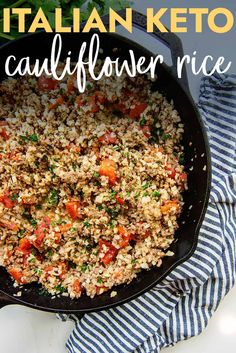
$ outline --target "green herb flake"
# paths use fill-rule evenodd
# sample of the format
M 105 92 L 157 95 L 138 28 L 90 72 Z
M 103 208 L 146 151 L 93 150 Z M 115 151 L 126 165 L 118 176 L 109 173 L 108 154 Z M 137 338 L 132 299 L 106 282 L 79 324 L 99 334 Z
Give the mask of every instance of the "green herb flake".
M 78 166 L 79 165 L 75 162 L 72 162 L 72 167 L 75 172 L 76 170 Z
M 58 202 L 59 204 L 59 195 L 57 190 L 53 189 L 54 190 L 51 190 L 48 196 L 48 201 L 47 199 L 48 204 L 50 207 L 54 207 L 57 206 Z
M 30 221 L 30 222 L 34 229 L 35 228 L 36 230 L 37 226 L 37 221 L 36 220 L 32 218 Z
M 55 174 L 54 170 L 56 167 L 56 165 L 55 164 L 51 164 L 50 166 L 49 164 L 48 170 L 53 174 Z
M 83 264 L 83 266 L 82 264 L 80 268 L 81 272 L 84 272 L 82 273 L 86 272 L 88 269 L 89 271 L 89 266 L 87 264 Z
M 179 158 L 179 162 L 182 166 L 185 162 L 185 157 L 184 153 L 182 153 Z
M 74 269 L 78 266 L 72 261 L 68 261 L 68 264 L 70 268 Z
M 115 208 L 106 208 L 106 211 L 111 218 L 117 218 L 118 214 L 119 214 L 119 210 Z
M 95 178 L 99 178 L 100 176 L 101 175 L 97 172 L 94 172 L 93 177 Z
M 146 182 L 146 183 L 142 185 L 142 189 L 144 190 L 148 189 L 151 185 L 151 182 Z
M 53 288 L 57 291 L 55 292 L 63 293 L 67 290 L 66 289 L 63 285 L 62 287 L 62 284 L 59 284 Z
M 97 204 L 96 207 L 97 207 L 99 211 L 103 210 L 104 206 L 103 208 L 103 205 Z
M 33 134 L 28 137 L 29 141 L 34 142 L 38 142 L 39 140 L 38 136 L 35 134 Z
M 17 234 L 17 235 L 19 238 L 23 238 L 26 231 L 25 229 L 20 229 Z
M 34 272 L 40 276 L 43 272 L 41 269 L 37 268 L 33 270 L 35 271 Z
M 111 190 L 110 195 L 111 198 L 114 198 L 117 194 L 117 192 L 113 190 Z
M 142 114 L 139 124 L 140 122 L 140 126 L 145 126 L 146 122 L 146 119 Z
M 136 259 L 132 259 L 131 262 L 131 264 L 136 264 L 137 262 L 137 260 Z
M 42 210 L 42 205 L 40 204 L 36 204 L 35 207 L 37 210 Z
M 19 196 L 20 195 L 15 193 L 10 196 L 10 197 L 12 201 L 17 201 L 17 200 Z
M 53 251 L 51 248 L 47 253 L 48 258 L 49 257 L 52 257 L 54 252 Z
M 100 284 L 104 283 L 103 282 L 102 276 L 101 278 L 100 275 L 97 279 L 97 283 Z
M 91 227 L 91 223 L 87 222 L 89 221 L 84 221 L 84 225 L 86 228 L 90 228 Z
M 88 90 L 91 90 L 93 87 L 89 82 L 86 87 Z
M 143 195 L 143 197 L 145 197 L 149 195 L 148 192 L 144 192 Z
M 160 196 L 160 192 L 158 191 L 153 191 L 152 196 L 155 197 L 159 197 Z

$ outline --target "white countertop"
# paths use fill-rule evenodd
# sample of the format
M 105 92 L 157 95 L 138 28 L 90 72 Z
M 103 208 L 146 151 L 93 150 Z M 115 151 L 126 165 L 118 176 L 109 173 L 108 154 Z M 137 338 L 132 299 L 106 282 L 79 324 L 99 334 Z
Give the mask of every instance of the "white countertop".
M 73 322 L 68 322 L 64 323 L 59 321 L 54 314 L 46 313 L 16 305 L 12 305 L 4 308 L 0 311 L 0 353 L 66 353 L 65 343 L 73 327 Z M 174 347 L 163 350 L 167 353 L 197 353 L 201 352 L 206 353 L 221 353 L 224 351 L 228 353 L 235 353 L 236 335 L 236 286 L 224 300 L 210 322 L 208 327 L 200 336 L 178 344 Z M 181 34 L 185 53 L 190 54 L 196 49 L 200 57 L 210 54 L 217 56 L 224 55 L 233 61 L 230 72 L 236 72 L 236 51 L 232 44 L 235 39 L 235 31 L 223 36 L 215 35 L 207 31 L 202 35 L 197 35 L 191 32 L 187 35 Z M 146 1 L 136 0 L 134 7 L 140 11 L 144 11 L 146 7 L 156 7 L 154 8 L 173 6 L 173 2 L 169 0 L 150 0 Z M 197 99 L 199 89 L 200 77 L 195 77 L 188 71 L 191 90 L 194 98 Z M 197 7 L 196 0 L 180 0 L 179 6 L 184 7 Z M 145 39 L 145 45 L 155 52 L 159 51 L 158 47 L 154 41 Z M 224 6 L 235 10 L 235 0 L 224 0 Z M 218 1 L 205 0 L 204 7 L 216 7 Z M 139 36 L 142 43 L 145 34 Z M 176 0 L 174 6 L 178 6 L 178 2 Z
M 71 321 L 66 322 L 62 322 L 53 314 L 42 312 L 16 305 L 11 305 L 4 308 L 0 311 L 0 353 L 66 353 L 65 343 L 74 325 Z M 236 341 L 236 286 L 223 301 L 211 320 L 208 326 L 200 336 L 193 338 L 187 341 L 181 342 L 174 346 L 163 350 L 163 353 L 197 353 L 201 352 L 206 353 L 222 353 L 224 351 L 228 353 L 234 353 Z

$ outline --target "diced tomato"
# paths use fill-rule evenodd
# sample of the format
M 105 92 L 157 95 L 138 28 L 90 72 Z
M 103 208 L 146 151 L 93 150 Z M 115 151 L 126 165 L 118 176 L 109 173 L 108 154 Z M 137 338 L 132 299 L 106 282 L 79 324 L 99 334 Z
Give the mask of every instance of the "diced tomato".
M 43 221 L 40 223 L 34 233 L 35 233 L 36 237 L 37 235 L 35 242 L 34 240 L 33 244 L 39 251 L 40 249 L 44 239 L 45 238 L 48 231 L 49 231 L 49 226 L 50 228 L 51 221 L 48 217 L 44 217 Z
M 6 129 L 4 128 L 3 127 L 0 131 L 0 135 L 5 141 L 9 139 L 9 135 Z
M 13 208 L 15 205 L 14 203 L 9 196 L 9 194 L 5 194 L 5 195 L 0 196 L 0 202 L 3 203 L 4 206 L 9 209 Z
M 76 99 L 76 103 L 78 107 L 79 108 L 84 105 L 85 105 L 84 98 L 84 96 L 82 95 L 78 96 Z
M 140 117 L 140 115 L 144 112 L 148 105 L 149 104 L 143 103 L 137 103 L 134 108 L 130 110 L 129 116 L 131 119 L 135 119 Z
M 80 280 L 79 279 L 75 279 L 73 282 L 72 286 L 73 290 L 76 294 L 80 295 L 82 291 L 81 284 Z
M 54 267 L 51 265 L 46 266 L 44 269 L 45 277 L 47 280 L 50 275 L 49 272 L 53 271 Z
M 60 234 L 62 233 L 56 232 L 55 235 L 55 244 L 59 244 L 61 240 L 62 235 Z
M 81 206 L 80 201 L 76 200 L 71 200 L 66 203 L 66 209 L 69 214 L 73 220 L 75 220 L 81 215 L 79 214 L 80 206 Z
M 113 106 L 114 109 L 126 115 L 128 115 L 129 111 L 129 109 L 127 109 L 124 103 L 115 103 Z
M 180 176 L 180 180 L 184 182 L 187 180 L 187 174 L 185 173 L 181 173 Z
M 149 230 L 148 230 L 143 234 L 140 236 L 142 237 L 140 238 L 145 239 L 151 235 L 151 231 Z
M 54 90 L 56 89 L 58 85 L 58 81 L 52 78 L 48 77 L 44 75 L 43 75 L 39 77 L 38 82 L 38 86 L 40 90 Z
M 23 272 L 21 270 L 13 269 L 15 268 L 10 268 L 9 270 L 8 268 L 8 273 L 12 276 L 17 283 L 22 284 L 26 284 L 27 282 L 27 281 L 23 279 Z
M 26 252 L 28 253 L 32 247 L 32 245 L 28 239 L 26 238 L 22 238 L 21 240 L 20 238 L 19 246 L 19 250 L 25 253 Z
M 166 169 L 168 172 L 168 177 L 172 179 L 175 179 L 176 173 L 175 169 L 171 167 L 167 167 Z
M 8 124 L 8 122 L 6 121 L 0 121 L 0 127 L 5 126 L 9 125 Z
M 72 224 L 70 223 L 66 224 L 64 224 L 60 226 L 59 225 L 60 232 L 56 232 L 55 235 L 55 243 L 58 244 L 60 243 L 62 236 L 61 232 L 62 233 L 64 233 L 68 231 L 72 226 Z
M 104 104 L 106 101 L 106 97 L 102 92 L 98 91 L 97 90 L 94 94 L 94 95 L 96 99 L 99 103 Z
M 96 96 L 94 95 L 89 97 L 88 98 L 88 103 L 90 107 L 90 111 L 93 113 L 95 113 L 99 111 L 100 109 L 96 102 Z
M 11 152 L 7 154 L 7 158 L 11 160 L 17 161 L 21 159 L 20 154 L 17 150 L 15 150 L 11 151 Z
M 120 205 L 124 205 L 125 204 L 125 200 L 121 197 L 120 197 L 118 193 L 116 196 L 116 202 L 120 204 Z
M 21 203 L 24 205 L 32 205 L 36 204 L 36 200 L 35 197 L 31 196 L 25 196 L 27 197 L 22 197 L 22 199 Z
M 64 262 L 60 262 L 58 266 L 60 272 L 59 277 L 62 281 L 63 280 L 65 276 L 65 275 L 68 271 L 68 267 L 66 263 Z
M 0 226 L 8 229 L 13 231 L 17 231 L 19 230 L 19 226 L 13 222 L 9 221 L 8 221 L 1 219 L 0 222 Z
M 115 134 L 115 133 L 108 131 L 106 131 L 105 134 L 104 134 L 98 138 L 98 141 L 103 144 L 117 144 L 118 142 L 118 140 Z
M 110 242 L 102 240 L 99 240 L 99 252 L 103 253 L 104 252 L 103 249 L 104 245 L 108 248 L 108 252 L 107 250 L 104 255 L 101 259 L 101 262 L 106 265 L 107 265 L 112 261 L 114 260 L 117 255 L 118 251 Z
M 51 110 L 55 109 L 62 104 L 63 104 L 64 100 L 65 99 L 61 96 L 59 96 L 54 103 L 53 103 L 49 105 L 49 110 Z
M 64 224 L 60 226 L 59 227 L 61 233 L 67 232 L 72 226 L 72 224 L 70 223 L 66 223 L 68 224 Z
M 100 175 L 103 176 L 107 176 L 109 180 L 109 184 L 113 186 L 116 184 L 118 177 L 117 179 L 116 170 L 116 165 L 114 161 L 109 159 L 104 159 L 106 160 L 101 161 L 99 172 Z
M 120 242 L 119 240 L 119 244 L 120 248 L 123 248 L 129 245 L 130 240 L 134 239 L 133 238 L 132 234 L 128 233 L 123 227 L 119 226 L 117 227 L 118 229 L 118 233 L 121 237 Z
M 161 206 L 161 210 L 162 214 L 168 214 L 172 209 L 176 209 L 179 210 L 180 208 L 179 202 L 176 200 L 168 200 L 168 202 L 167 200 L 163 206 Z
M 142 127 L 141 126 L 141 130 L 142 130 L 145 137 L 150 138 L 151 136 L 150 126 L 146 125 Z

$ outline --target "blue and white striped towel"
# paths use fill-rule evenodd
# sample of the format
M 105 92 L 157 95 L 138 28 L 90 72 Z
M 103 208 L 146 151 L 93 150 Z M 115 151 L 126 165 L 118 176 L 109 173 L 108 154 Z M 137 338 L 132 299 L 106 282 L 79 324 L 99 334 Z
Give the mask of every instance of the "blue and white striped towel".
M 80 320 L 73 316 L 76 321 L 75 327 L 67 343 L 69 353 L 157 353 L 162 348 L 201 333 L 222 299 L 234 284 L 236 271 L 236 110 L 236 76 L 217 76 L 202 79 L 199 108 L 208 133 L 211 151 L 213 170 L 213 176 L 209 206 L 201 229 L 197 248 L 193 256 L 183 264 L 178 267 L 162 282 L 149 292 L 130 302 L 118 307 L 100 312 L 87 314 Z

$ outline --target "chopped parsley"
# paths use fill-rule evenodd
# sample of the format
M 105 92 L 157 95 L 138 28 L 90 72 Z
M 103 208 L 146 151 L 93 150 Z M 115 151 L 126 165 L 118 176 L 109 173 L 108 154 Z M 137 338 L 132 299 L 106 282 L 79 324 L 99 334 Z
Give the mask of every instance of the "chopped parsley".
M 72 167 L 75 172 L 76 170 L 78 166 L 79 165 L 75 162 L 72 162 Z
M 110 195 L 111 198 L 115 197 L 117 194 L 117 192 L 113 190 L 111 190 Z
M 57 292 L 62 293 L 66 291 L 66 289 L 63 285 L 62 287 L 62 284 L 59 284 L 53 288 L 57 291 Z
M 131 264 L 133 264 L 137 263 L 137 260 L 133 259 L 131 260 Z
M 119 214 L 119 210 L 115 208 L 108 208 L 110 207 L 106 208 L 106 211 L 111 218 L 117 218 L 118 214 Z
M 80 268 L 81 272 L 84 272 L 82 273 L 86 272 L 88 269 L 89 271 L 89 266 L 87 264 L 83 264 L 83 266 L 82 264 Z
M 160 192 L 158 191 L 153 191 L 152 196 L 155 197 L 159 197 L 160 196 Z
M 91 223 L 87 222 L 89 221 L 84 221 L 84 225 L 86 228 L 90 228 L 91 227 Z
M 39 275 L 41 275 L 43 272 L 41 269 L 37 268 L 35 270 L 34 268 L 34 272 Z
M 10 196 L 10 197 L 12 201 L 16 201 L 18 199 L 19 195 L 15 193 Z
M 55 174 L 54 170 L 56 167 L 56 165 L 55 164 L 51 164 L 50 166 L 49 164 L 48 170 L 53 174 Z
M 143 116 L 142 115 L 139 123 L 140 123 L 140 126 L 145 126 L 146 122 L 146 118 Z
M 97 279 L 97 283 L 100 284 L 104 283 L 103 282 L 102 276 L 101 278 L 100 275 Z
M 75 269 L 77 265 L 72 261 L 68 261 L 68 264 L 70 268 Z
M 59 198 L 58 191 L 54 189 L 52 190 L 51 190 L 48 196 L 48 205 L 51 207 L 57 206 L 57 205 L 59 202 Z
M 99 178 L 100 176 L 101 175 L 97 172 L 94 172 L 93 177 L 95 178 Z
M 48 258 L 49 257 L 52 257 L 53 253 L 53 250 L 51 248 L 47 253 Z
M 21 238 L 23 237 L 26 231 L 24 230 L 26 229 L 20 229 L 17 234 L 18 237 Z
M 179 158 L 179 163 L 183 165 L 185 162 L 185 157 L 184 153 L 182 153 Z
M 99 211 L 103 210 L 104 207 L 102 207 L 104 206 L 99 204 L 95 207 L 97 207 Z
M 37 227 L 37 221 L 35 219 L 31 218 L 30 222 L 32 226 L 36 229 Z
M 21 139 L 20 142 L 22 145 L 22 142 L 35 142 L 35 143 L 39 142 L 39 139 L 37 135 L 35 134 L 31 134 L 33 135 L 21 135 L 20 138 Z
M 40 204 L 38 204 L 34 207 L 38 210 L 41 210 L 42 209 L 42 205 Z
M 144 190 L 148 189 L 151 185 L 151 182 L 146 182 L 146 183 L 142 185 L 142 189 Z

